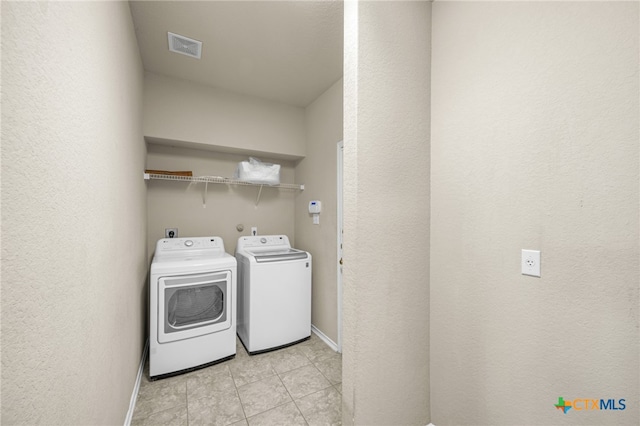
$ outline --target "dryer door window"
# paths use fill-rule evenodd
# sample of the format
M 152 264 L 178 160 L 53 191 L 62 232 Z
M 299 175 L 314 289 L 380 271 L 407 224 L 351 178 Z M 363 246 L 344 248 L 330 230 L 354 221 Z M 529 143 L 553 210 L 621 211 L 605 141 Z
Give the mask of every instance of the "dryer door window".
M 167 302 L 167 320 L 165 326 L 165 332 L 174 332 L 179 330 L 216 322 L 224 321 L 224 314 L 225 292 L 224 285 L 216 284 L 209 285 L 197 285 L 184 287 L 175 289 L 171 288 L 165 289 L 165 299 Z
M 159 294 L 161 299 L 158 307 L 159 311 L 159 318 L 163 319 L 164 326 L 158 329 L 158 338 L 161 343 L 187 338 L 219 331 L 229 328 L 231 324 L 230 301 L 231 294 L 230 287 L 232 274 L 228 271 L 207 274 L 173 277 L 164 277 L 159 280 Z

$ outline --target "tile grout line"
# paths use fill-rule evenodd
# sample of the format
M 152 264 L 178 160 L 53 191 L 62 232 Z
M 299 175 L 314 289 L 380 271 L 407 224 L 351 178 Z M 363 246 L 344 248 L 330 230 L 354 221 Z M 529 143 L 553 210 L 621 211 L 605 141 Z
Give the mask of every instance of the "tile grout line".
M 309 365 L 313 366 L 325 379 L 329 384 L 329 386 L 325 388 L 316 391 L 302 397 L 298 400 L 307 397 L 326 390 L 327 389 L 332 388 L 341 395 L 341 394 L 335 387 L 331 380 L 321 371 L 313 360 L 309 357 L 305 351 L 301 351 L 303 355 L 307 358 L 310 363 Z M 302 415 L 307 425 L 309 425 L 309 422 L 302 411 L 299 407 L 295 399 L 292 398 L 293 402 L 298 410 Z M 323 359 L 315 360 L 318 362 L 323 360 L 326 358 L 321 358 Z M 330 356 L 327 356 L 326 359 L 330 358 Z M 338 351 L 334 353 L 339 354 Z M 314 351 L 311 349 L 312 353 Z M 294 371 L 295 370 L 289 370 Z
M 185 397 L 187 416 L 187 426 L 189 425 L 190 421 L 189 417 L 188 392 L 188 377 L 185 381 Z
M 272 366 L 270 360 L 269 363 L 275 376 L 280 380 L 280 382 L 291 399 L 291 401 L 288 401 L 270 408 L 258 413 L 253 414 L 251 417 L 255 417 L 256 416 L 267 412 L 287 404 L 290 402 L 294 402 L 293 398 L 284 384 L 278 372 Z M 245 413 L 245 418 L 248 424 L 248 418 Z M 273 377 L 274 376 L 270 376 L 268 377 L 260 380 L 268 379 L 267 378 Z M 306 423 L 306 418 L 305 421 Z
M 335 387 L 335 386 L 329 378 L 320 370 L 315 363 L 313 363 L 314 367 L 319 371 L 324 378 L 328 381 L 331 386 L 331 387 Z
M 299 407 L 295 400 L 287 388 L 279 374 L 276 372 L 282 384 L 289 395 L 296 408 L 303 418 L 304 421 L 307 426 L 310 424 L 302 411 Z M 311 364 L 312 366 L 313 364 L 312 362 L 307 355 L 303 352 L 303 354 Z M 296 368 L 299 369 L 304 367 L 306 366 L 304 366 Z M 293 370 L 289 370 L 292 371 L 297 370 L 295 369 Z
M 259 381 L 277 374 L 275 370 L 271 364 L 271 362 L 267 357 L 259 358 L 252 358 L 250 357 L 254 357 L 257 355 L 247 355 L 249 356 L 245 359 L 251 362 L 256 362 L 261 359 L 266 359 L 270 366 L 273 373 L 271 375 L 245 383 L 239 387 L 242 387 Z M 263 354 L 259 354 L 259 355 L 256 356 L 265 355 Z M 239 362 L 243 362 L 245 361 L 241 361 Z M 235 380 L 234 378 L 234 382 L 235 384 Z
M 298 411 L 302 415 L 303 419 L 308 426 L 309 424 L 306 418 L 298 406 L 295 399 L 293 397 L 282 380 L 282 378 L 280 374 L 284 374 L 299 369 L 306 367 L 310 365 L 317 369 L 321 373 L 309 358 L 303 351 L 302 354 L 311 363 L 280 373 L 279 374 L 275 368 L 272 365 L 270 360 L 269 363 L 270 364 L 275 376 L 279 379 L 281 384 L 285 389 L 291 400 L 275 406 L 268 409 L 259 413 L 257 413 L 251 416 L 252 417 L 262 414 L 287 404 L 293 402 L 295 406 Z M 245 413 L 245 418 L 248 423 L 248 418 Z M 330 385 L 330 388 L 332 386 L 331 382 L 327 379 Z M 273 377 L 272 375 L 268 377 Z M 321 390 L 328 389 L 327 388 Z
M 332 385 L 330 386 L 316 391 L 304 396 L 305 397 L 300 398 L 300 399 L 308 397 L 324 391 L 328 389 L 333 387 Z M 307 425 L 309 424 L 306 418 L 300 409 L 298 408 L 303 417 L 307 423 Z M 297 405 L 296 403 L 296 407 L 298 407 Z M 294 402 L 295 404 L 295 399 Z M 337 390 L 336 391 L 337 393 Z
M 171 410 L 181 407 L 178 405 L 173 405 L 166 407 L 156 411 L 152 411 L 146 416 L 139 418 L 142 419 L 147 419 L 152 416 Z M 144 387 L 151 386 L 156 388 L 163 384 L 169 383 L 170 382 L 157 381 L 155 382 L 150 382 Z M 141 403 L 154 401 L 155 397 L 148 397 L 146 398 L 137 398 Z M 185 381 L 185 399 L 186 397 L 186 379 Z M 163 380 L 169 380 L 172 378 L 162 379 Z M 132 421 L 136 418 L 134 414 Z
M 236 381 L 230 367 L 228 365 L 227 367 L 229 370 L 229 374 L 231 375 L 232 381 L 233 381 L 235 390 L 241 405 L 241 408 L 243 412 L 244 419 L 247 423 L 248 425 L 248 418 L 245 411 L 244 404 L 240 395 Z

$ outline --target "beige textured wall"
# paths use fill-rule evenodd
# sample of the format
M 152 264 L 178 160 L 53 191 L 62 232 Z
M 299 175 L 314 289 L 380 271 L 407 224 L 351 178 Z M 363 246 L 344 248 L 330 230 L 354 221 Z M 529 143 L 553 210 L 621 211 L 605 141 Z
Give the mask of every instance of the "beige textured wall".
M 148 249 L 150 258 L 153 254 L 157 240 L 164 237 L 164 228 L 178 228 L 180 237 L 213 235 L 222 237 L 227 253 L 234 254 L 238 238 L 243 235 L 250 235 L 251 226 L 258 226 L 258 234 L 286 234 L 292 242 L 295 241 L 294 223 L 294 202 L 301 192 L 290 190 L 264 187 L 257 207 L 256 202 L 259 187 L 216 184 L 208 184 L 205 209 L 203 205 L 204 184 L 157 180 L 150 180 L 147 185 Z M 147 168 L 166 170 L 191 170 L 195 176 L 213 176 L 232 177 L 238 162 L 248 160 L 246 156 L 154 145 L 148 145 Z M 293 163 L 287 161 L 270 159 L 260 157 L 261 161 L 276 163 L 281 165 L 281 183 L 295 183 Z M 237 224 L 244 224 L 244 231 L 239 233 L 236 229 Z
M 639 165 L 638 2 L 435 2 L 433 7 L 432 94 L 431 351 L 432 422 L 438 425 L 589 424 L 639 424 L 638 287 L 639 267 Z M 626 411 L 570 411 L 566 414 L 553 408 L 560 395 L 566 400 L 581 398 L 627 399 Z M 542 278 L 533 278 L 520 275 L 520 249 L 541 249 Z
M 344 109 L 345 131 L 344 244 L 343 415 L 344 424 L 427 424 L 429 420 L 429 197 L 430 20 L 431 2 L 345 2 L 345 44 Z
M 296 199 L 295 220 L 296 246 L 312 253 L 314 265 L 313 272 L 312 324 L 337 344 L 338 340 L 337 319 L 337 200 L 337 143 L 342 140 L 343 126 L 343 81 L 342 78 L 306 108 L 307 156 L 297 164 L 295 171 L 297 180 L 305 185 L 305 191 Z M 312 216 L 307 212 L 310 200 L 320 200 L 322 204 L 322 211 L 319 225 L 313 225 Z
M 275 156 L 291 160 L 299 159 L 305 156 L 305 109 L 225 91 L 211 87 L 146 72 L 144 82 L 144 119 L 143 124 L 144 134 L 147 140 L 157 140 L 169 143 L 176 141 L 181 142 L 182 146 L 238 153 L 252 153 L 265 156 Z
M 143 347 L 144 320 L 141 307 L 146 300 L 145 191 L 142 175 L 146 153 L 141 124 L 143 73 L 127 2 L 56 3 L 2 2 L 2 393 L 1 424 L 37 424 L 58 425 L 123 424 L 127 412 Z

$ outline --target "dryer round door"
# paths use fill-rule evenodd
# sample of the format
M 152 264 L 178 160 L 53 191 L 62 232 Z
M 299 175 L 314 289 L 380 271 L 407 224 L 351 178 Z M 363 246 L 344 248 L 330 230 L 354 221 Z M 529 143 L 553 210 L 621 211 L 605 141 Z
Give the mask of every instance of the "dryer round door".
M 218 271 L 214 273 L 165 277 L 158 278 L 158 317 L 159 321 L 158 334 L 159 344 L 203 335 L 228 329 L 231 325 L 232 314 L 231 309 L 231 271 Z

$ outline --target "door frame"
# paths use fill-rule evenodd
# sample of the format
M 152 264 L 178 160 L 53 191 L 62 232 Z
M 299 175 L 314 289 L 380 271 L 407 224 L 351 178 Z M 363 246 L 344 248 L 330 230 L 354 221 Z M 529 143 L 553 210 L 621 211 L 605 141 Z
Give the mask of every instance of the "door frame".
M 343 252 L 342 248 L 343 242 L 343 170 L 344 142 L 340 140 L 337 144 L 337 232 L 337 318 L 337 342 L 338 352 L 342 354 L 342 296 L 343 290 L 342 267 L 342 258 Z

